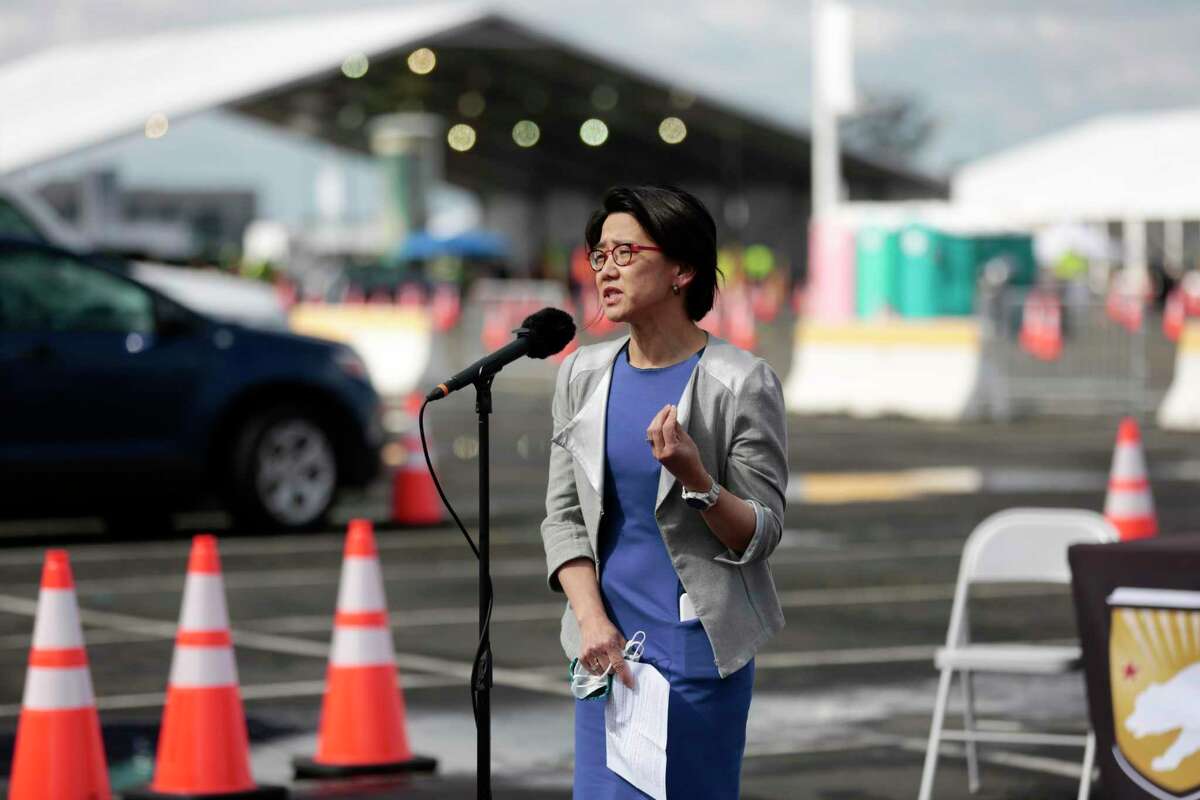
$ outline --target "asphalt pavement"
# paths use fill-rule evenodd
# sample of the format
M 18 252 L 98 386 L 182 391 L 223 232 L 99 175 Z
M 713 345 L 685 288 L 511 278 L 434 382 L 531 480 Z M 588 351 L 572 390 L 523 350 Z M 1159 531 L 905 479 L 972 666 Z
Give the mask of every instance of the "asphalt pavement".
M 788 626 L 758 657 L 741 796 L 761 800 L 915 798 L 934 694 L 933 650 L 944 639 L 961 545 L 973 526 L 994 510 L 1021 505 L 1101 508 L 1117 419 L 1054 419 L 962 425 L 794 417 L 789 421 L 791 480 L 784 541 L 771 561 Z M 380 527 L 378 537 L 413 750 L 439 759 L 438 773 L 395 781 L 366 780 L 329 786 L 291 780 L 290 758 L 313 753 L 340 563 L 343 520 L 359 514 L 386 515 L 387 497 L 383 486 L 339 505 L 332 529 L 296 538 L 228 532 L 221 516 L 180 515 L 176 529 L 148 542 L 105 533 L 92 520 L 42 520 L 0 523 L 0 703 L 0 760 L 8 758 L 18 715 L 43 550 L 65 545 L 70 552 L 115 790 L 133 787 L 149 778 L 191 533 L 209 529 L 218 534 L 257 780 L 291 785 L 297 796 L 464 798 L 475 796 L 475 733 L 466 681 L 477 637 L 475 562 L 456 528 Z M 495 798 L 569 798 L 572 757 L 572 713 L 557 636 L 562 599 L 546 589 L 539 533 L 549 431 L 548 398 L 497 387 L 494 423 L 492 561 L 496 600 L 492 638 L 497 666 L 492 725 Z M 1013 679 L 980 677 L 977 700 L 986 724 L 1081 729 L 1087 722 L 1079 678 Z M 972 624 L 981 640 L 1020 637 L 1051 641 L 1074 638 L 1073 618 L 1066 590 L 1016 585 L 975 597 Z M 1073 751 L 985 747 L 981 798 L 1074 798 L 1079 763 Z M 1163 535 L 1200 530 L 1200 508 L 1193 500 L 1200 475 L 1200 438 L 1147 430 L 1147 452 Z M 471 394 L 465 391 L 429 409 L 438 465 L 452 499 L 474 530 L 477 445 Z M 957 750 L 948 746 L 938 778 L 938 797 L 967 798 L 965 768 Z

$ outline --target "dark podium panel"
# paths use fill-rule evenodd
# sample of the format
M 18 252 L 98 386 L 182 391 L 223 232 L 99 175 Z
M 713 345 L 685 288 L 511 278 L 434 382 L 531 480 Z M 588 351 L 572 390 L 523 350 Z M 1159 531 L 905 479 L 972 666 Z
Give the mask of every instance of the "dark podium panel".
M 1162 800 L 1200 800 L 1200 534 L 1099 545 L 1075 545 L 1068 549 L 1073 591 L 1083 654 L 1090 716 L 1095 732 L 1103 795 L 1112 800 L 1155 798 Z

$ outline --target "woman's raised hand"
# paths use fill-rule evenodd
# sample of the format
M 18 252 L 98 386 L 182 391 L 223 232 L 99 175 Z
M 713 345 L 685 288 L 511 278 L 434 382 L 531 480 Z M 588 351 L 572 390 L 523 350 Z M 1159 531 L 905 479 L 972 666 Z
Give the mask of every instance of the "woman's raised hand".
M 624 659 L 625 638 L 607 617 L 598 617 L 582 622 L 581 627 L 581 640 L 580 663 L 589 671 L 597 675 L 603 674 L 611 667 L 613 672 L 627 687 L 632 688 L 635 684 L 633 676 Z
M 686 487 L 699 491 L 707 489 L 710 482 L 699 456 L 695 443 L 684 428 L 678 423 L 676 406 L 667 404 L 656 414 L 646 432 L 654 457 Z

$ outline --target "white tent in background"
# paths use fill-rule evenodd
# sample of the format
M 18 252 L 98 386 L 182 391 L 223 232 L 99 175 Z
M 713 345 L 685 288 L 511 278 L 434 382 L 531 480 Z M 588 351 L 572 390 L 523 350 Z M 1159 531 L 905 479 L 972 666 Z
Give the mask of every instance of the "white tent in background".
M 1018 223 L 1037 225 L 1059 222 L 1146 220 L 1200 220 L 1200 109 L 1182 110 L 1103 116 L 967 164 L 952 179 L 952 197 L 957 204 L 988 209 Z

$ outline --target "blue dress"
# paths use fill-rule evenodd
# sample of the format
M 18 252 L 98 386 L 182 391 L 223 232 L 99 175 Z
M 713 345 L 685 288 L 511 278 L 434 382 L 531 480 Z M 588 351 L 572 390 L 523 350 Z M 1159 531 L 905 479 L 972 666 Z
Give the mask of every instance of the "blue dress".
M 663 405 L 678 404 L 701 353 L 673 366 L 642 370 L 629 365 L 626 349 L 616 357 L 609 393 L 605 437 L 604 515 L 600 532 L 600 590 L 609 618 L 627 639 L 640 629 L 647 634 L 642 661 L 653 665 L 670 683 L 666 784 L 670 800 L 735 800 L 739 795 L 739 781 L 754 674 L 753 661 L 723 680 L 719 676 L 711 644 L 699 620 L 679 621 L 679 597 L 685 591 L 671 562 L 654 515 L 661 465 L 654 458 L 644 432 Z M 649 797 L 606 768 L 604 701 L 575 700 L 574 800 L 631 800 Z

